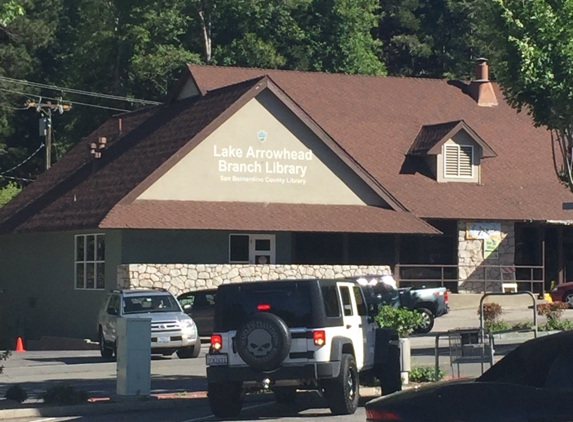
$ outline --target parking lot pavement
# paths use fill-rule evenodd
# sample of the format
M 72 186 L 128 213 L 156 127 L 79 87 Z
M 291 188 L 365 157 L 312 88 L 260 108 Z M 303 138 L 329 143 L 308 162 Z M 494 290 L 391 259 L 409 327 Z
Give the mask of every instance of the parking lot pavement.
M 0 397 L 4 396 L 5 392 L 11 385 L 20 384 L 28 393 L 32 405 L 37 402 L 37 395 L 56 383 L 67 382 L 75 388 L 87 391 L 92 397 L 107 398 L 114 395 L 116 388 L 116 364 L 112 361 L 106 361 L 101 358 L 98 351 L 38 351 L 34 352 L 15 353 L 6 361 L 1 363 L 5 366 L 4 373 L 0 377 Z M 199 358 L 180 360 L 174 355 L 170 357 L 153 357 L 151 363 L 152 384 L 152 395 L 174 398 L 204 397 L 207 385 L 204 355 L 209 345 L 204 345 Z M 436 319 L 434 328 L 431 333 L 411 337 L 412 359 L 412 366 L 434 366 L 436 353 L 436 335 L 440 340 L 438 346 L 439 363 L 447 375 L 451 375 L 450 352 L 447 335 L 448 330 L 470 327 L 479 327 L 479 318 L 476 309 L 461 309 Z M 524 322 L 533 320 L 533 309 L 505 309 L 502 318 L 509 322 Z M 525 340 L 521 339 L 496 340 L 496 360 Z M 460 368 L 461 376 L 476 376 L 481 374 L 481 364 L 465 364 Z M 573 309 L 565 312 L 564 318 L 573 319 Z M 538 324 L 544 323 L 545 319 L 540 317 Z

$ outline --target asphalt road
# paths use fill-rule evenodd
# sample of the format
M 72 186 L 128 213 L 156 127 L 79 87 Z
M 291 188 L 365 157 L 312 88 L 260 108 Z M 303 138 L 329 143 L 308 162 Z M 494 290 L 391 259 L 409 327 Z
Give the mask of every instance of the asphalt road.
M 65 381 L 77 389 L 86 390 L 91 397 L 108 396 L 116 392 L 116 362 L 102 360 L 98 351 L 30 351 L 15 354 L 3 363 L 5 372 L 0 376 L 0 398 L 12 384 L 20 384 L 28 393 L 30 399 L 34 400 L 37 395 L 56 383 Z M 332 417 L 323 400 L 312 393 L 303 393 L 294 408 L 274 403 L 271 395 L 249 396 L 245 404 L 245 409 L 240 420 L 313 421 L 328 417 L 333 420 L 348 421 L 366 420 L 364 411 L 361 407 L 355 415 L 344 417 Z M 153 395 L 168 392 L 200 392 L 206 390 L 204 348 L 199 358 L 182 360 L 175 357 L 152 357 L 151 366 L 152 381 L 151 386 Z M 479 319 L 475 309 L 455 310 L 437 320 L 434 329 L 430 334 L 411 337 L 412 357 L 412 366 L 434 365 L 436 353 L 436 334 L 440 337 L 437 350 L 442 368 L 450 375 L 450 351 L 447 332 L 452 329 L 479 326 Z M 27 422 L 36 421 L 40 422 L 83 421 L 95 422 L 104 421 L 160 421 L 189 422 L 215 420 L 208 408 L 206 398 L 196 398 L 192 408 L 123 413 L 111 415 L 52 418 L 39 418 L 19 419 Z M 506 310 L 504 319 L 510 322 L 532 321 L 533 312 L 527 309 Z M 500 340 L 496 347 L 497 360 L 527 337 L 516 340 Z M 461 376 L 475 376 L 481 373 L 481 364 L 470 364 L 462 366 Z M 573 309 L 566 312 L 565 318 L 573 318 Z M 541 318 L 539 323 L 546 322 Z

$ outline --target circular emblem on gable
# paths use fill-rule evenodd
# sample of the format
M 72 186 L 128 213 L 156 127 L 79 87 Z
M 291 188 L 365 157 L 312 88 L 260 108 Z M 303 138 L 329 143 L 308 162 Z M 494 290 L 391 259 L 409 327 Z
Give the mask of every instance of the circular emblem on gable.
M 258 139 L 260 143 L 264 143 L 266 141 L 267 137 L 267 132 L 263 130 L 259 130 L 257 133 L 257 139 Z

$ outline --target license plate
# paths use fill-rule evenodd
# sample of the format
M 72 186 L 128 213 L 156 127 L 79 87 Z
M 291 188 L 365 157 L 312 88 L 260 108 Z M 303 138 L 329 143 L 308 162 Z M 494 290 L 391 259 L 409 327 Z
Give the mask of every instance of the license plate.
M 228 355 L 226 354 L 207 354 L 206 357 L 206 365 L 209 366 L 226 366 L 228 363 Z
M 167 343 L 170 341 L 170 337 L 159 337 L 158 336 L 157 341 L 158 344 Z

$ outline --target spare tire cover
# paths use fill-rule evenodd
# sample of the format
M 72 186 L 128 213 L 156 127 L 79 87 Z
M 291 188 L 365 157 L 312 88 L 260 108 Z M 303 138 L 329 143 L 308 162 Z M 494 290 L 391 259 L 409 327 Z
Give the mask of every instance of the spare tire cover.
M 286 323 L 276 315 L 268 313 L 257 313 L 238 327 L 236 335 L 236 347 L 238 353 L 245 363 L 254 369 L 265 371 L 270 371 L 276 369 L 284 360 L 289 355 L 291 344 L 291 338 L 290 331 Z

